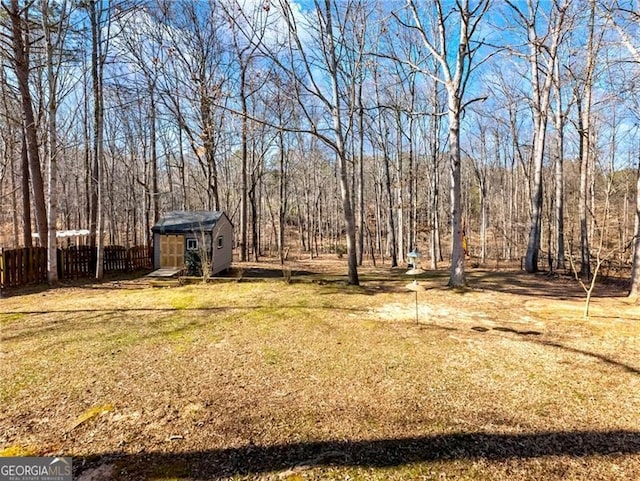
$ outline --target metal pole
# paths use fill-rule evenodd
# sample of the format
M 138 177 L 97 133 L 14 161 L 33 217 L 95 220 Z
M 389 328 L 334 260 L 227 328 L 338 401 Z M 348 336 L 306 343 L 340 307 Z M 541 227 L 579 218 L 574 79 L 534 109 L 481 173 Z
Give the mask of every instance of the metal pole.
M 415 294 L 415 301 L 416 319 L 416 324 L 419 324 L 418 315 L 418 291 L 416 287 Z

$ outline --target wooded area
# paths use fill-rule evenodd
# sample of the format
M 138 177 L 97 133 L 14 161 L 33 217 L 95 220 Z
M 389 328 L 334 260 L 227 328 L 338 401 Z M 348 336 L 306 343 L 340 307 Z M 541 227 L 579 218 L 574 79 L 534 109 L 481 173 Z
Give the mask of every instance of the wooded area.
M 401 266 L 408 251 L 417 246 L 433 268 L 450 261 L 450 286 L 465 285 L 465 235 L 472 255 L 480 264 L 497 259 L 524 263 L 527 272 L 575 267 L 586 280 L 604 260 L 632 267 L 632 295 L 640 289 L 638 233 L 640 148 L 639 115 L 640 10 L 636 1 L 609 0 L 443 1 L 384 2 L 360 0 L 294 2 L 283 0 L 133 1 L 1 0 L 0 163 L 0 247 L 31 247 L 37 231 L 40 245 L 48 250 L 48 281 L 57 281 L 56 230 L 90 229 L 90 247 L 96 247 L 96 277 L 102 277 L 104 245 L 150 245 L 150 228 L 164 211 L 193 209 L 224 210 L 235 226 L 238 256 L 242 262 L 268 253 L 284 259 L 291 248 L 313 256 L 331 251 L 346 256 L 350 284 L 358 284 L 357 268 L 363 261 Z

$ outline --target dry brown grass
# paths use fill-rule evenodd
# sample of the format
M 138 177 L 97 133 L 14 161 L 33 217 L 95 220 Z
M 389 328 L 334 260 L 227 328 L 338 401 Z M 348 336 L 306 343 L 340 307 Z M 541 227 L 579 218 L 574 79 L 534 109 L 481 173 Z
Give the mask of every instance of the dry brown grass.
M 455 292 L 444 288 L 445 273 L 426 273 L 420 281 L 425 290 L 419 293 L 419 325 L 415 324 L 414 294 L 403 288 L 407 281 L 402 270 L 364 269 L 362 287 L 348 287 L 336 276 L 335 263 L 308 262 L 292 265 L 292 284 L 277 280 L 232 282 L 154 289 L 136 281 L 81 286 L 29 293 L 0 300 L 0 332 L 0 449 L 6 454 L 70 454 L 85 480 L 101 472 L 103 479 L 133 480 L 216 479 L 354 479 L 371 480 L 439 479 L 500 480 L 527 479 L 640 479 L 640 309 L 616 291 L 603 291 L 594 301 L 591 320 L 583 321 L 580 288 L 569 281 L 522 274 L 478 271 L 470 274 L 471 289 Z

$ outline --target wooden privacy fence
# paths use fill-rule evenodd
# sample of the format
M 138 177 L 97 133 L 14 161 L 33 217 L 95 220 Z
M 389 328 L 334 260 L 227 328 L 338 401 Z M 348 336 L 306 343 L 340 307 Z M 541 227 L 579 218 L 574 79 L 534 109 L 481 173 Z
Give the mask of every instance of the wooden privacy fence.
M 47 256 L 46 249 L 39 247 L 8 250 L 2 250 L 0 257 L 0 288 L 15 287 L 33 283 L 46 282 L 47 278 Z
M 47 253 L 45 248 L 39 247 L 5 250 L 0 250 L 0 288 L 18 287 L 34 283 L 42 283 L 47 281 Z M 74 279 L 95 276 L 97 249 L 86 246 L 76 246 L 57 250 L 58 279 Z M 121 246 L 105 246 L 103 264 L 105 273 L 120 272 L 125 272 L 152 267 L 151 249 L 146 246 L 136 246 L 129 248 Z

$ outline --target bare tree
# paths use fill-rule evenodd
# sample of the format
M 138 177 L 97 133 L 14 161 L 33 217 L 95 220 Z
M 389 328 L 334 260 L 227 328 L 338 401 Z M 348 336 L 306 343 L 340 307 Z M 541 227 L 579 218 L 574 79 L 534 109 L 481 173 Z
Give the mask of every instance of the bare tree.
M 416 65 L 417 68 L 445 86 L 447 93 L 447 113 L 449 134 L 448 138 L 449 146 L 448 156 L 451 181 L 451 213 L 452 235 L 451 264 L 449 286 L 460 287 L 466 285 L 464 263 L 465 255 L 463 244 L 461 166 L 460 137 L 460 119 L 467 105 L 475 99 L 465 102 L 465 91 L 473 69 L 473 61 L 481 46 L 473 40 L 481 21 L 489 6 L 489 1 L 480 0 L 472 7 L 468 0 L 456 2 L 450 11 L 445 11 L 442 0 L 435 1 L 435 31 L 433 35 L 424 23 L 422 15 L 414 0 L 409 0 L 408 4 L 413 18 L 412 24 L 402 20 L 396 15 L 401 24 L 416 31 L 421 41 L 440 66 L 439 75 Z M 453 26 L 451 21 L 457 22 L 458 31 L 457 36 L 451 33 Z M 451 47 L 455 45 L 455 52 L 451 52 Z
M 382 85 L 384 81 L 378 65 L 374 65 L 372 69 L 374 84 L 375 98 L 378 111 L 376 117 L 377 130 L 378 134 L 377 143 L 377 147 L 382 151 L 382 163 L 384 171 L 384 180 L 387 208 L 387 240 L 388 252 L 392 268 L 398 266 L 398 248 L 395 211 L 394 206 L 394 198 L 392 188 L 394 180 L 391 174 L 391 162 L 388 141 L 390 134 L 390 129 L 386 111 L 381 94 Z
M 0 96 L 2 108 L 1 115 L 3 127 L 2 132 L 4 166 L 8 170 L 10 195 L 10 209 L 12 220 L 13 245 L 17 248 L 20 244 L 19 224 L 21 219 L 23 224 L 22 233 L 22 243 L 26 246 L 32 245 L 31 223 L 30 214 L 29 169 L 28 160 L 26 156 L 26 145 L 23 139 L 23 132 L 20 109 L 20 102 L 14 90 L 8 81 L 8 70 L 3 67 L 0 71 Z M 19 190 L 22 195 L 22 203 L 20 209 L 17 198 Z M 22 179 L 22 186 L 18 186 L 18 178 Z M 3 63 L 6 58 L 3 54 Z M 21 155 L 23 150 L 25 155 Z
M 30 48 L 31 42 L 29 26 L 30 27 L 29 10 L 32 6 L 31 2 L 21 7 L 19 0 L 11 0 L 7 2 L 2 0 L 2 7 L 9 19 L 11 32 L 12 61 L 16 76 L 21 100 L 25 144 L 33 195 L 37 228 L 41 245 L 47 248 L 48 240 L 48 234 L 46 208 L 43 177 L 41 169 L 37 120 L 34 113 L 33 102 L 30 87 Z
M 487 118 L 481 115 L 477 115 L 476 121 L 477 143 L 474 147 L 473 152 L 468 154 L 478 183 L 479 198 L 480 204 L 480 244 L 481 248 L 480 259 L 483 265 L 487 260 L 488 205 L 489 161 L 488 145 L 489 141 L 487 133 L 489 123 Z M 493 147 L 497 150 L 497 144 Z
M 57 121 L 60 92 L 60 75 L 63 64 L 65 37 L 67 32 L 69 15 L 67 2 L 63 1 L 59 4 L 52 5 L 49 0 L 42 0 L 40 4 L 42 29 L 44 38 L 47 88 L 48 92 L 47 105 L 47 150 L 48 180 L 47 187 L 48 209 L 48 240 L 47 263 L 48 280 L 50 284 L 55 284 L 58 280 L 57 254 L 58 188 L 58 159 L 60 152 L 58 138 L 58 125 Z
M 607 5 L 603 8 L 606 16 L 613 26 L 630 54 L 633 62 L 640 65 L 640 50 L 637 44 L 637 39 L 634 39 L 627 25 L 636 25 L 640 18 L 640 12 L 633 9 L 621 6 L 618 1 L 614 1 L 611 5 Z M 631 288 L 628 296 L 635 299 L 640 303 L 640 164 L 637 170 L 635 222 L 635 229 L 633 243 L 633 255 L 631 275 Z M 624 19 L 630 20 L 624 23 Z
M 122 27 L 119 33 L 120 44 L 124 47 L 122 63 L 129 61 L 135 73 L 140 75 L 140 79 L 133 77 L 133 82 L 141 81 L 146 91 L 145 99 L 148 103 L 149 146 L 150 176 L 150 188 L 147 189 L 149 206 L 152 213 L 152 218 L 145 221 L 145 229 L 149 229 L 149 220 L 153 223 L 157 222 L 160 216 L 158 148 L 158 128 L 159 80 L 166 58 L 163 50 L 164 32 L 161 24 L 155 18 L 136 8 L 127 13 L 126 17 L 122 19 Z M 130 88 L 119 83 L 115 88 Z M 132 81 L 129 75 L 127 82 Z
M 556 238 L 556 269 L 562 269 L 565 265 L 565 247 L 564 224 L 565 181 L 564 168 L 564 131 L 568 108 L 565 109 L 563 102 L 562 87 L 562 81 L 559 56 L 557 54 L 554 60 L 554 84 L 553 88 L 555 101 L 554 121 L 554 125 L 556 133 L 555 154 L 555 175 L 554 179 L 555 185 L 555 216 Z
M 541 33 L 542 15 L 539 0 L 528 0 L 526 13 L 516 2 L 506 1 L 519 18 L 526 31 L 529 52 L 528 59 L 530 70 L 531 92 L 531 102 L 533 114 L 533 144 L 531 156 L 532 171 L 531 214 L 528 245 L 525 261 L 525 269 L 530 273 L 538 271 L 538 262 L 541 239 L 543 192 L 542 175 L 550 101 L 554 75 L 554 64 L 564 29 L 565 14 L 569 4 L 564 0 L 553 0 L 546 24 L 546 31 Z
M 240 214 L 240 225 L 239 254 L 240 261 L 246 261 L 248 257 L 249 203 L 250 191 L 255 192 L 255 185 L 249 186 L 250 169 L 249 164 L 249 131 L 250 127 L 249 108 L 250 97 L 260 88 L 262 82 L 251 82 L 250 78 L 252 74 L 251 68 L 256 59 L 257 50 L 264 36 L 265 23 L 259 22 L 260 14 L 255 11 L 249 20 L 252 26 L 251 32 L 256 37 L 245 39 L 237 27 L 238 19 L 234 19 L 234 12 L 229 9 L 227 5 L 223 4 L 232 32 L 232 47 L 238 70 L 238 94 L 241 107 L 240 121 L 241 125 L 241 149 Z M 259 256 L 259 249 L 257 245 L 256 228 L 251 230 L 254 237 L 253 247 L 255 259 Z M 252 213 L 252 219 L 254 226 L 257 213 L 253 208 Z M 255 194 L 252 201 L 255 205 Z M 243 29 L 246 33 L 249 29 Z
M 591 0 L 590 7 L 585 65 L 580 79 L 578 76 L 578 69 L 574 67 L 572 73 L 574 84 L 574 93 L 578 114 L 577 122 L 580 141 L 579 147 L 580 167 L 579 200 L 580 244 L 580 258 L 581 262 L 580 275 L 587 280 L 591 277 L 591 258 L 589 244 L 589 207 L 588 203 L 589 175 L 592 169 L 595 153 L 595 134 L 592 117 L 593 89 L 595 79 L 596 57 L 599 44 L 595 31 L 595 21 L 596 7 L 595 0 Z
M 629 297 L 639 299 L 640 297 L 640 234 L 639 230 L 640 222 L 640 168 L 638 172 L 636 184 L 636 199 L 635 218 L 636 232 L 634 238 L 634 252 L 631 276 L 631 287 Z
M 88 5 L 91 34 L 91 69 L 93 104 L 92 171 L 92 182 L 93 186 L 92 195 L 92 215 L 91 228 L 92 236 L 95 236 L 96 256 L 96 279 L 101 280 L 104 274 L 104 229 L 105 221 L 104 198 L 104 189 L 105 185 L 104 174 L 104 70 L 109 47 L 111 20 L 111 1 L 104 2 L 96 0 L 90 0 Z M 92 219 L 95 215 L 95 223 Z
M 346 45 L 342 37 L 346 25 L 354 19 L 352 13 L 359 0 L 352 0 L 345 4 L 333 4 L 329 1 L 314 0 L 313 24 L 309 19 L 302 19 L 292 4 L 284 0 L 279 0 L 277 9 L 265 8 L 267 16 L 271 10 L 278 10 L 276 21 L 281 21 L 286 29 L 285 51 L 280 53 L 274 45 L 260 40 L 259 49 L 266 58 L 270 59 L 295 91 L 295 98 L 308 127 L 277 125 L 279 129 L 306 133 L 316 137 L 335 153 L 340 190 L 341 209 L 346 228 L 346 237 L 349 284 L 358 285 L 356 237 L 356 227 L 349 169 L 350 158 L 347 140 L 348 130 L 352 124 L 355 110 L 348 100 L 355 97 L 348 93 L 356 90 L 355 82 L 345 83 L 343 73 L 344 63 L 348 58 L 345 54 Z M 262 39 L 261 35 L 255 35 L 249 22 L 238 22 L 248 40 Z M 315 113 L 321 108 L 330 120 L 327 124 L 320 124 Z M 273 125 L 272 121 L 260 119 L 264 123 Z M 250 16 L 245 12 L 244 20 Z M 243 12 L 242 5 L 237 8 Z
M 169 55 L 165 69 L 166 74 L 162 79 L 162 92 L 160 100 L 174 117 L 181 140 L 183 132 L 200 169 L 206 193 L 204 208 L 218 211 L 221 207 L 220 193 L 219 164 L 225 140 L 224 124 L 230 123 L 224 107 L 228 99 L 228 52 L 223 40 L 224 24 L 218 12 L 219 3 L 212 1 L 206 5 L 187 1 L 163 3 L 162 15 L 156 20 L 170 26 L 165 33 Z M 184 153 L 180 152 L 181 163 L 184 167 Z M 183 170 L 180 174 L 186 183 L 186 176 Z

